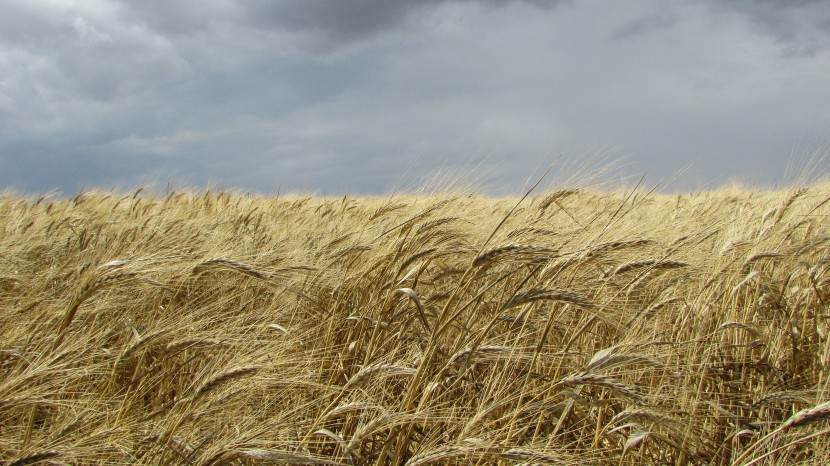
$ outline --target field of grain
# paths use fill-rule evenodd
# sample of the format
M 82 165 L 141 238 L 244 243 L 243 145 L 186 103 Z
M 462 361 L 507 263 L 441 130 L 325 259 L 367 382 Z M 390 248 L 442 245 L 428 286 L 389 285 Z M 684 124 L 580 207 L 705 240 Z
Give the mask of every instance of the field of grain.
M 675 195 L 631 191 L 551 190 L 511 199 L 462 194 L 396 195 L 372 198 L 260 197 L 227 192 L 175 192 L 165 195 L 85 193 L 68 200 L 0 195 L 0 463 L 5 464 L 186 464 L 209 465 L 292 464 L 498 464 L 627 465 L 650 464 L 830 464 L 830 409 L 828 324 L 830 293 L 830 184 L 816 184 L 769 193 L 735 189 Z

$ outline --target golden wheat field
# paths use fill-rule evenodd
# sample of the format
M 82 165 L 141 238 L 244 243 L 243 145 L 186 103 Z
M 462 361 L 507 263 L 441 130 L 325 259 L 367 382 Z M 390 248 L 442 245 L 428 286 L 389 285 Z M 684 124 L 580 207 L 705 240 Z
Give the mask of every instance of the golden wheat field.
M 87 192 L 70 199 L 28 198 L 11 194 L 0 196 L 0 463 L 5 464 L 181 464 L 210 465 L 299 464 L 357 465 L 528 464 L 588 465 L 691 464 L 830 464 L 830 391 L 828 387 L 830 292 L 830 184 L 818 183 L 773 192 L 732 189 L 673 195 L 630 190 L 553 189 L 520 198 L 490 198 L 473 194 L 391 195 L 380 197 L 253 196 L 230 192 L 186 191 L 155 195 Z

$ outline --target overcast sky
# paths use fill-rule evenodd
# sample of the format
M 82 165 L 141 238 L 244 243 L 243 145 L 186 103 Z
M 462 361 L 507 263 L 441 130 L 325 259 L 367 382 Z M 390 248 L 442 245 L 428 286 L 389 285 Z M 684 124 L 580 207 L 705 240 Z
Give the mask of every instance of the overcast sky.
M 518 192 L 528 177 L 561 154 L 571 165 L 596 154 L 627 158 L 630 164 L 613 172 L 618 177 L 643 175 L 651 185 L 691 166 L 668 187 L 685 190 L 723 184 L 733 178 L 755 183 L 779 183 L 792 155 L 802 164 L 811 153 L 827 149 L 830 141 L 830 1 L 678 0 L 585 1 L 581 0 L 0 0 L 0 187 L 35 194 L 56 189 L 70 195 L 83 188 L 184 187 L 223 187 L 255 192 L 380 193 L 422 182 L 439 170 L 463 175 L 473 167 L 485 174 L 484 187 L 495 192 Z

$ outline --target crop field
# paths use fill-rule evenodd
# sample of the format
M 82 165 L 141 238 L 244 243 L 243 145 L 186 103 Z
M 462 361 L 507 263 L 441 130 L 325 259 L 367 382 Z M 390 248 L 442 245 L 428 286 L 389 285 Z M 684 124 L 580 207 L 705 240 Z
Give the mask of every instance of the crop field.
M 255 196 L 223 191 L 185 191 L 162 194 L 87 192 L 65 200 L 0 194 L 0 464 L 194 464 L 449 465 L 830 464 L 830 343 L 830 185 L 818 182 L 774 192 L 734 188 L 672 195 L 633 190 L 566 189 L 534 192 L 524 198 L 490 198 L 473 194 L 389 195 L 381 197 Z

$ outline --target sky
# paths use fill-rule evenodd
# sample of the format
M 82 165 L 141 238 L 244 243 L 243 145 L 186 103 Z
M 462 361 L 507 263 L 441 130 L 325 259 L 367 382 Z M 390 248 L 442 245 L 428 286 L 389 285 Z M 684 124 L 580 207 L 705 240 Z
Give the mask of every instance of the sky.
M 410 189 L 448 178 L 474 178 L 481 191 L 514 194 L 557 159 L 554 180 L 621 160 L 606 176 L 623 181 L 644 177 L 644 183 L 670 190 L 705 189 L 734 181 L 777 186 L 826 153 L 830 142 L 830 2 L 823 0 L 626 0 L 76 0 L 0 0 L 0 188 L 25 193 L 75 193 L 84 189 L 218 188 L 260 193 L 299 191 L 324 195 L 377 194 Z M 825 173 L 821 163 L 812 175 Z

